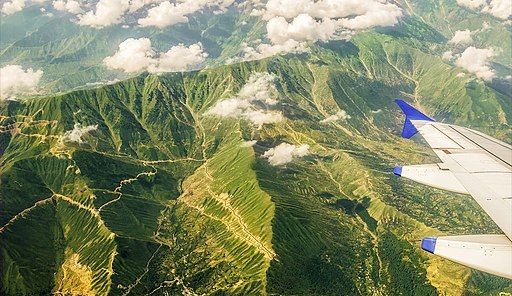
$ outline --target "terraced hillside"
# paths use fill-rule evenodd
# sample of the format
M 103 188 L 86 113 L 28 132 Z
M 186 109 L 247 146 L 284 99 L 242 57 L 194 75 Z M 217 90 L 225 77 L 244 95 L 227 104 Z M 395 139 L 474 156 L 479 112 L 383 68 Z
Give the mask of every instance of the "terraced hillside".
M 412 16 L 401 25 L 400 34 L 391 29 L 357 35 L 351 42 L 315 43 L 310 53 L 283 56 L 180 74 L 142 75 L 112 85 L 55 96 L 3 102 L 0 109 L 0 292 L 7 295 L 60 294 L 89 295 L 235 295 L 459 295 L 512 293 L 511 283 L 420 252 L 419 239 L 428 235 L 496 232 L 500 231 L 469 196 L 452 194 L 396 179 L 391 172 L 393 165 L 435 162 L 436 158 L 422 143 L 399 138 L 402 117 L 392 100 L 403 98 L 437 119 L 468 125 L 510 142 L 510 94 L 500 93 L 484 83 L 457 75 L 463 70 L 443 62 L 439 56 L 446 39 L 434 29 Z M 270 151 L 283 143 L 309 148 L 286 164 L 272 162 Z M 264 100 L 244 98 L 253 77 L 272 77 Z M 240 105 L 226 116 L 212 113 L 216 105 L 228 101 Z

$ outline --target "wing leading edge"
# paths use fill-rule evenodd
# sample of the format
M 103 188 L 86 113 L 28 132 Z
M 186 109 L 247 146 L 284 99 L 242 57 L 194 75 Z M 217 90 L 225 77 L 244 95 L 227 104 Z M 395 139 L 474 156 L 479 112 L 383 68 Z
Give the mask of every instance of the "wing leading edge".
M 435 121 L 401 100 L 395 100 L 406 116 L 402 134 L 403 138 L 409 138 L 418 132 L 422 135 L 442 162 L 437 164 L 402 166 L 393 168 L 395 174 L 429 186 L 460 193 L 470 194 L 505 234 L 503 235 L 455 236 L 449 237 L 425 238 L 422 242 L 422 248 L 427 251 L 467 266 L 507 278 L 512 279 L 512 146 L 481 133 L 473 130 L 454 125 L 439 123 Z

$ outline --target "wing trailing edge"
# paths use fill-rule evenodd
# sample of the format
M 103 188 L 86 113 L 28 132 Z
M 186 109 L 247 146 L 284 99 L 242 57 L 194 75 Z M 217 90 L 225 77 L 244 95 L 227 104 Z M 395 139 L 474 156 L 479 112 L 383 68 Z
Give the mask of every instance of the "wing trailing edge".
M 450 170 L 443 170 L 439 164 L 426 164 L 424 165 L 398 166 L 394 168 L 394 174 L 414 181 L 425 185 L 440 189 L 463 194 L 470 194 Z
M 473 268 L 506 278 L 512 279 L 512 242 L 504 235 L 468 235 L 466 236 L 452 236 L 428 238 L 424 238 L 421 245 L 422 249 L 436 255 L 467 266 Z

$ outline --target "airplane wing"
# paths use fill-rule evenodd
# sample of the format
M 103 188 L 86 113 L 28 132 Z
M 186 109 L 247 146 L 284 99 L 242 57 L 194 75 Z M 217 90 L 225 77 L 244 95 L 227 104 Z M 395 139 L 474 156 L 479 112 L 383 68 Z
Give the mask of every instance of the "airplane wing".
M 439 123 L 435 121 L 401 100 L 395 100 L 406 116 L 402 137 L 409 138 L 418 132 L 422 135 L 440 159 L 442 163 L 422 165 L 400 166 L 394 168 L 394 174 L 434 187 L 460 193 L 470 194 L 505 234 L 453 236 L 422 239 L 422 248 L 429 252 L 482 271 L 512 279 L 512 146 L 479 132 L 466 128 L 449 124 Z

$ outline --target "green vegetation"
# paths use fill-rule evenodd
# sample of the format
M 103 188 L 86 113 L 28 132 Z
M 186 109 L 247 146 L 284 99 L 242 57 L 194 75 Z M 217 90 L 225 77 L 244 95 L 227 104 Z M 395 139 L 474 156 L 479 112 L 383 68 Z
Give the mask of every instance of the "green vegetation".
M 380 248 L 380 253 L 385 264 L 388 264 L 389 279 L 389 286 L 390 294 L 397 295 L 437 295 L 438 291 L 433 286 L 427 282 L 426 273 L 421 267 L 419 256 L 413 250 L 413 246 L 407 242 L 399 240 L 394 234 L 388 232 L 381 236 Z M 400 262 L 400 264 L 395 263 Z

